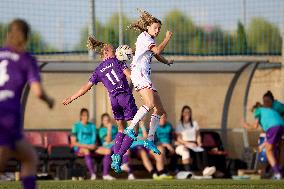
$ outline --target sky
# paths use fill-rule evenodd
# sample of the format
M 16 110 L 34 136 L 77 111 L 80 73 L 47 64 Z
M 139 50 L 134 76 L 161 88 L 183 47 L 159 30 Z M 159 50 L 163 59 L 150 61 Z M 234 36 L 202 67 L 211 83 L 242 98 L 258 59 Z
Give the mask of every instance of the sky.
M 271 22 L 279 26 L 283 31 L 284 17 L 284 0 L 178 0 L 174 1 L 162 0 L 95 0 L 95 18 L 105 24 L 112 14 L 119 11 L 119 2 L 121 2 L 123 12 L 131 19 L 137 18 L 137 8 L 145 9 L 150 12 L 155 16 L 162 19 L 170 11 L 174 9 L 178 9 L 191 18 L 195 24 L 202 26 L 210 26 L 217 25 L 226 30 L 231 31 L 235 30 L 239 20 L 243 21 L 245 12 L 247 25 L 252 17 L 262 17 Z M 0 0 L 0 23 L 6 23 L 17 17 L 26 19 L 31 25 L 33 29 L 41 33 L 45 41 L 51 44 L 55 47 L 62 50 L 71 50 L 79 42 L 81 29 L 88 24 L 88 20 L 89 10 L 88 6 L 90 0 Z M 243 11 L 243 3 L 245 2 L 246 11 Z

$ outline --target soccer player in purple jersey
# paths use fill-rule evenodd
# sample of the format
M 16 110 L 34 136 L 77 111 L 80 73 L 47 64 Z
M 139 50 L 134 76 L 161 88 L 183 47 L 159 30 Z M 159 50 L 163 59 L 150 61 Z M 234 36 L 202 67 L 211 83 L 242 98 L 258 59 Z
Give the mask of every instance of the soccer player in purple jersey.
M 20 101 L 23 89 L 26 83 L 29 84 L 33 93 L 47 104 L 49 108 L 53 108 L 54 100 L 47 96 L 41 85 L 39 72 L 36 60 L 33 56 L 26 51 L 26 46 L 28 39 L 30 29 L 28 24 L 24 20 L 16 19 L 9 24 L 5 47 L 0 48 L 0 172 L 4 171 L 6 162 L 13 157 L 17 159 L 21 162 L 21 180 L 24 189 L 36 189 L 36 178 L 37 156 L 35 151 L 31 145 L 24 139 L 22 132 L 22 118 L 21 105 Z
M 114 117 L 117 122 L 118 128 L 118 133 L 115 138 L 114 150 L 114 154 L 111 159 L 117 158 L 121 159 L 122 156 L 118 156 L 124 138 L 125 134 L 123 133 L 126 125 L 126 121 L 132 120 L 136 113 L 137 109 L 133 95 L 128 83 L 127 77 L 130 77 L 130 71 L 125 62 L 120 61 L 116 58 L 113 46 L 112 45 L 103 43 L 96 40 L 92 37 L 89 37 L 87 46 L 92 50 L 96 51 L 96 48 L 101 48 L 100 52 L 103 60 L 94 71 L 91 76 L 88 82 L 81 87 L 77 92 L 70 97 L 64 99 L 63 104 L 67 105 L 90 90 L 92 86 L 102 82 L 108 91 L 110 99 Z M 117 172 L 121 171 L 120 166 L 112 167 Z

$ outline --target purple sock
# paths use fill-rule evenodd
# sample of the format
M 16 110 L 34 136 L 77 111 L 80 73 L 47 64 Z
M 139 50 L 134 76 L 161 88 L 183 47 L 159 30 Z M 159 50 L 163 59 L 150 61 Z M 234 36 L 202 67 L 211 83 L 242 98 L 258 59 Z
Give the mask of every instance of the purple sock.
M 279 174 L 280 173 L 279 166 L 278 165 L 274 165 L 272 168 L 272 169 L 275 174 Z
M 105 155 L 103 159 L 103 176 L 110 174 L 109 173 L 111 162 L 111 155 Z
M 90 174 L 93 175 L 94 173 L 93 163 L 92 158 L 90 155 L 85 155 L 84 158 L 85 158 L 85 162 Z
M 125 136 L 125 134 L 121 132 L 118 132 L 115 138 L 114 149 L 114 154 L 117 154 L 119 151 L 123 141 L 123 139 Z
M 34 176 L 28 176 L 26 177 L 22 177 L 21 180 L 23 188 L 24 189 L 35 189 L 36 187 L 36 177 Z
M 118 153 L 120 156 L 123 156 L 127 151 L 130 147 L 133 141 L 134 140 L 127 135 L 125 135 L 125 136 L 122 143 L 121 147 Z
M 128 173 L 132 173 L 133 172 L 132 169 L 131 165 L 129 163 L 129 155 L 127 154 L 125 154 L 122 159 L 122 164 L 128 164 L 129 171 L 128 172 Z

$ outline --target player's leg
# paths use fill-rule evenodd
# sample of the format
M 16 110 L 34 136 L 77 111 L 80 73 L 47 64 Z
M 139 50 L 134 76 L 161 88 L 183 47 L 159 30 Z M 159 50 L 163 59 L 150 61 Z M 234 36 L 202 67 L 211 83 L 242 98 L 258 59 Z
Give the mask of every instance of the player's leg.
M 110 154 L 105 154 L 103 160 L 103 179 L 106 180 L 114 180 L 115 178 L 109 175 L 110 170 L 111 166 L 112 159 L 111 158 L 111 153 L 113 152 L 108 153 Z
M 149 149 L 153 151 L 154 153 L 159 154 L 160 154 L 160 152 L 154 143 L 155 134 L 157 129 L 159 125 L 160 118 L 165 112 L 161 101 L 159 96 L 157 92 L 153 92 L 154 98 L 154 111 L 152 115 L 151 114 L 150 126 L 147 140 L 145 142 L 144 146 Z
M 160 118 L 165 112 L 160 98 L 157 92 L 155 92 L 154 95 L 154 102 L 155 108 L 154 106 L 154 111 L 151 117 L 150 128 L 148 136 L 148 140 L 149 140 L 153 141 L 154 139 L 155 133 L 157 129 L 159 124 Z
M 267 158 L 270 165 L 274 173 L 274 178 L 277 179 L 281 179 L 281 175 L 278 163 L 277 162 L 275 155 L 275 148 L 279 143 L 281 139 L 282 132 L 284 132 L 282 128 L 279 125 L 278 127 L 274 127 L 269 129 L 268 130 L 266 133 L 267 140 L 265 146 Z
M 118 154 L 119 151 L 122 145 L 123 140 L 125 136 L 124 131 L 125 126 L 126 128 L 126 121 L 122 120 L 117 120 L 118 132 L 114 140 L 114 154 Z
M 156 163 L 156 169 L 158 173 L 158 179 L 170 179 L 174 178 L 172 176 L 167 174 L 168 171 L 165 169 L 166 157 L 166 148 L 164 147 L 165 146 L 159 145 L 158 146 L 159 151 L 160 149 L 161 155 L 153 154 L 155 153 L 151 152 L 155 159 Z
M 15 147 L 15 151 L 13 151 L 13 156 L 18 159 L 21 163 L 21 178 L 22 184 L 24 189 L 35 189 L 36 187 L 36 175 L 38 159 L 37 160 L 37 155 L 34 149 L 25 139 L 22 139 L 17 142 L 16 143 Z
M 139 93 L 143 100 L 144 104 L 144 105 L 139 108 L 132 121 L 129 127 L 127 128 L 131 129 L 135 129 L 133 128 L 136 127 L 139 121 L 143 119 L 143 118 L 150 110 L 154 108 L 154 91 L 151 89 L 145 88 L 140 90 L 139 89 Z
M 268 161 L 272 168 L 274 173 L 274 175 L 279 175 L 280 173 L 279 167 L 277 163 L 276 159 L 274 155 L 274 151 L 275 147 L 274 144 L 272 144 L 266 143 L 266 153 L 268 160 Z
M 279 161 L 280 169 L 282 172 L 283 175 L 284 167 L 284 139 L 282 138 L 279 145 Z
M 144 166 L 149 173 L 150 173 L 153 178 L 157 176 L 155 169 L 153 166 L 146 149 L 141 146 L 138 150 L 138 154 L 140 157 Z
M 91 177 L 91 180 L 95 180 L 96 179 L 96 175 L 94 171 L 93 160 L 90 153 L 90 150 L 86 148 L 79 148 L 79 153 L 84 155 L 84 157 L 85 163 L 87 167 Z
M 5 171 L 5 167 L 8 160 L 10 159 L 11 155 L 11 151 L 9 147 L 1 144 L 0 149 L 0 174 L 1 174 Z
M 178 145 L 176 148 L 176 154 L 180 155 L 182 157 L 182 161 L 183 167 L 185 171 L 191 171 L 191 164 L 192 162 L 190 157 L 190 153 L 188 149 L 189 148 L 187 148 L 183 145 Z
M 138 113 L 136 103 L 135 105 L 135 100 L 132 94 L 130 92 L 129 94 L 125 94 L 123 98 L 120 98 L 119 103 L 122 108 L 123 106 L 123 116 L 126 121 L 132 120 L 130 124 L 131 125 L 133 120 L 137 113 Z M 123 156 L 129 149 L 131 145 L 134 140 L 134 138 L 136 138 L 134 129 L 129 128 L 125 129 L 125 134 L 121 145 L 118 153 L 116 153 L 120 156 L 120 160 L 118 156 L 114 157 L 112 167 L 120 167 L 120 161 Z M 114 160 L 115 158 L 117 159 L 116 162 Z

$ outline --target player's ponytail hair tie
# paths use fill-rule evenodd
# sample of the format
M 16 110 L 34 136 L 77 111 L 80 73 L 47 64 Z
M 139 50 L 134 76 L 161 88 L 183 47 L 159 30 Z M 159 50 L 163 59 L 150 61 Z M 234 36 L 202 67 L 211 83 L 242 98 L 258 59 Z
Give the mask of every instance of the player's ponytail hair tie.
M 160 20 L 153 16 L 151 14 L 144 10 L 138 9 L 138 11 L 140 14 L 140 19 L 139 19 L 131 24 L 126 28 L 131 29 L 133 29 L 138 31 L 141 32 L 147 31 L 147 26 L 149 26 L 154 23 L 157 23 L 162 24 L 161 20 Z
M 96 37 L 92 36 L 89 36 L 87 41 L 87 45 L 86 45 L 88 49 L 98 53 L 100 53 L 101 57 L 103 54 L 103 50 L 102 52 L 103 48 L 108 44 L 99 41 L 94 38 Z

